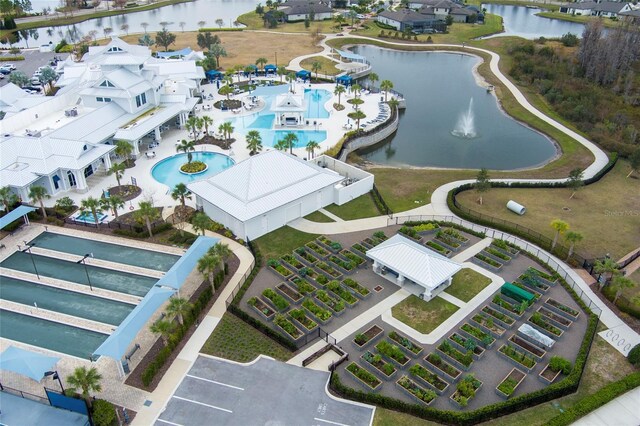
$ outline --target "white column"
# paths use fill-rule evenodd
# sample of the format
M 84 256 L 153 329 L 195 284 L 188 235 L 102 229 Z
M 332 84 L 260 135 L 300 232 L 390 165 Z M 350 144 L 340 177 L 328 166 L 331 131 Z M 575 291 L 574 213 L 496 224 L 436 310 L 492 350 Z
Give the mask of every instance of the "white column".
M 82 170 L 78 170 L 74 172 L 74 173 L 76 177 L 77 189 L 83 191 L 87 190 L 87 185 L 86 178 L 84 175 L 84 171 Z
M 403 275 L 399 274 L 397 280 L 397 284 L 402 287 L 405 281 L 405 277 Z
M 110 157 L 110 154 L 105 154 L 103 157 L 105 169 L 106 170 L 108 171 L 111 167 L 112 165 Z
M 380 273 L 381 268 L 380 265 L 377 260 L 374 260 L 373 267 L 373 271 L 376 273 Z
M 137 157 L 140 153 L 139 146 L 139 140 L 137 140 L 129 143 L 133 144 L 131 145 L 133 146 L 133 150 L 132 154 Z
M 160 141 L 161 139 L 161 133 L 160 128 L 159 126 L 154 129 L 155 140 Z

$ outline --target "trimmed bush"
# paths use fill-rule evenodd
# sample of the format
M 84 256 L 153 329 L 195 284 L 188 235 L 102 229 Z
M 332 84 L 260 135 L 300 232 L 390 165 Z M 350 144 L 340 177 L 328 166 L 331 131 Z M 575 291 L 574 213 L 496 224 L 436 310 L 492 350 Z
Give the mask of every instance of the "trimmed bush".
M 100 399 L 93 401 L 92 408 L 92 416 L 93 422 L 95 426 L 112 426 L 116 420 L 116 413 L 115 408 L 113 404 L 107 401 Z
M 638 344 L 631 349 L 627 356 L 628 361 L 633 365 L 637 367 L 640 367 L 640 344 Z

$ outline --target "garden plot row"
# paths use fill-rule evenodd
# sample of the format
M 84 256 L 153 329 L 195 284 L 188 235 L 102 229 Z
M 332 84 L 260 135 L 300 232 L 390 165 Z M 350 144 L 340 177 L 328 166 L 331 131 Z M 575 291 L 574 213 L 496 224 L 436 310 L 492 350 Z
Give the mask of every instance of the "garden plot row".
M 366 252 L 370 249 L 374 247 L 387 240 L 388 238 L 383 231 L 377 231 L 370 237 L 366 238 L 358 243 L 351 246 L 351 251 L 357 253 L 366 258 Z
M 468 246 L 470 240 L 459 231 L 453 228 L 442 228 L 436 223 L 427 223 L 414 226 L 403 226 L 398 232 L 415 241 L 421 243 L 426 236 L 435 234 L 435 238 L 425 241 L 425 246 L 446 257 L 450 257 Z

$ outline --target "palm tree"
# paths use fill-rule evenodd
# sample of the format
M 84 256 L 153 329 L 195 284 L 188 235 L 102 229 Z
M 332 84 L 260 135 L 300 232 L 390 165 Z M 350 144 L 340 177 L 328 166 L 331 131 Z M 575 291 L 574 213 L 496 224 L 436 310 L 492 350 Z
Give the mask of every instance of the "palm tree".
M 145 223 L 149 234 L 149 237 L 153 237 L 152 231 L 151 222 L 159 217 L 160 215 L 159 211 L 153 206 L 151 202 L 147 201 L 141 201 L 139 204 L 139 209 L 134 212 L 134 217 L 137 221 Z
M 619 265 L 609 257 L 596 261 L 594 265 L 594 271 L 598 274 L 605 274 L 605 280 L 600 280 L 599 288 L 601 291 L 605 283 L 615 275 L 619 273 Z
M 47 214 L 44 205 L 44 199 L 51 198 L 47 191 L 45 187 L 37 185 L 35 186 L 31 186 L 28 194 L 33 203 L 39 203 L 43 215 L 46 220 Z
M 214 275 L 216 270 L 219 265 L 220 261 L 217 256 L 210 253 L 207 253 L 202 257 L 198 260 L 197 267 L 198 271 L 204 275 L 209 281 L 214 291 L 215 291 L 214 280 Z
M 231 122 L 224 122 L 219 126 L 218 131 L 224 135 L 226 144 L 225 143 L 227 150 L 229 146 L 229 141 L 231 138 L 233 131 L 235 130 Z
M 224 271 L 224 267 L 225 261 L 232 253 L 228 245 L 224 243 L 219 242 L 213 246 L 207 251 L 211 254 L 218 257 L 220 262 L 220 269 Z
M 183 139 L 181 142 L 181 144 L 176 146 L 176 151 L 179 152 L 183 152 L 187 154 L 187 164 L 191 164 L 193 156 L 192 152 L 195 151 L 195 141 L 191 140 L 188 141 Z
M 296 134 L 290 132 L 285 135 L 284 139 L 285 146 L 289 149 L 291 154 L 292 154 L 292 150 L 298 140 L 298 138 Z
M 150 331 L 155 334 L 160 335 L 163 341 L 164 346 L 167 346 L 169 338 L 175 326 L 169 321 L 160 319 L 152 324 L 150 327 Z
M 279 140 L 274 144 L 274 148 L 277 150 L 282 151 L 286 151 L 288 148 L 285 141 L 283 140 Z
M 181 182 L 177 184 L 176 185 L 171 193 L 171 197 L 175 200 L 179 199 L 183 208 L 185 207 L 185 199 L 191 199 L 191 193 L 188 189 L 186 185 Z
M 385 102 L 387 102 L 387 99 L 388 91 L 392 90 L 394 86 L 393 87 L 393 83 L 389 80 L 382 80 L 382 81 L 380 85 L 380 89 L 384 91 L 385 93 Z
M 117 210 L 123 208 L 125 204 L 124 200 L 120 197 L 115 195 L 109 196 L 111 197 L 101 199 L 101 207 L 106 210 L 111 210 L 116 218 L 119 216 Z
M 258 152 L 262 151 L 261 134 L 256 130 L 251 130 L 246 134 L 247 149 L 250 150 L 250 155 L 254 155 Z
M 559 236 L 565 232 L 569 229 L 569 224 L 566 222 L 559 219 L 556 219 L 551 222 L 550 226 L 555 230 L 555 234 L 554 239 L 552 243 L 551 249 L 552 251 L 555 247 L 557 243 Z
M 368 79 L 372 86 L 375 86 L 375 84 L 378 80 L 379 82 L 379 77 L 376 73 L 372 72 L 368 75 Z
M 483 198 L 482 194 L 490 190 L 491 188 L 491 184 L 489 174 L 487 168 L 483 168 L 478 172 L 474 186 L 476 190 L 480 195 L 479 200 L 479 204 L 482 205 L 483 203 Z
M 287 71 L 285 67 L 283 66 L 279 66 L 277 69 L 277 73 L 280 77 L 280 82 L 282 83 L 283 76 L 286 75 Z
M 197 232 L 201 232 L 204 237 L 206 230 L 210 229 L 212 224 L 212 220 L 203 212 L 199 212 L 194 215 L 191 222 L 193 229 Z
M 399 105 L 399 101 L 397 99 L 393 98 L 387 102 L 392 111 L 396 110 L 396 107 L 397 109 Z
M 190 313 L 191 305 L 186 299 L 178 297 L 173 297 L 169 299 L 169 304 L 166 309 L 166 313 L 170 316 L 177 317 L 178 321 L 180 325 L 184 324 L 184 315 Z
M 311 66 L 312 71 L 315 72 L 316 76 L 316 80 L 318 80 L 318 73 L 322 68 L 322 63 L 319 61 L 314 61 Z
M 359 110 L 357 110 L 346 115 L 350 118 L 357 121 L 357 125 L 358 131 L 360 128 L 360 120 L 366 118 L 366 114 Z
M 612 282 L 610 286 L 616 291 L 615 296 L 613 302 L 615 305 L 622 292 L 627 288 L 632 288 L 636 286 L 636 283 L 629 278 L 621 275 L 618 275 L 614 277 Z
M 102 212 L 102 208 L 101 204 L 99 200 L 93 197 L 89 197 L 81 201 L 80 207 L 81 211 L 89 211 L 92 213 L 96 226 L 99 226 L 98 212 Z
M 133 151 L 133 147 L 129 142 L 122 140 L 118 140 L 115 144 L 116 147 L 114 151 L 116 155 L 123 158 L 128 162 Z
M 317 142 L 313 141 L 309 141 L 306 146 L 306 151 L 310 154 L 310 158 L 314 158 L 315 156 L 315 150 L 319 148 L 319 144 Z
M 206 115 L 205 115 L 201 117 L 202 125 L 204 128 L 205 133 L 208 137 L 209 133 L 209 126 L 213 125 L 213 120 L 210 116 Z
M 260 57 L 256 60 L 255 64 L 260 67 L 264 70 L 265 63 L 266 65 L 268 61 L 267 59 L 263 57 Z
M 11 206 L 17 202 L 18 198 L 11 190 L 9 186 L 5 186 L 0 189 L 0 201 L 3 205 L 7 214 L 10 210 Z
M 102 376 L 94 366 L 88 369 L 84 366 L 76 367 L 72 375 L 68 376 L 66 380 L 70 386 L 69 390 L 77 393 L 81 393 L 88 406 L 91 407 L 92 400 L 90 392 L 101 392 L 102 388 L 100 382 L 102 380 Z
M 362 88 L 359 84 L 356 83 L 351 86 L 351 90 L 353 91 L 355 97 L 359 97 L 361 92 Z
M 194 134 L 194 141 L 197 140 L 200 133 L 200 129 L 202 128 L 202 122 L 200 118 L 194 116 L 190 116 L 185 125 L 186 129 Z
M 337 95 L 338 97 L 338 105 L 342 105 L 340 104 L 341 94 L 342 94 L 346 92 L 346 88 L 341 84 L 337 84 L 334 90 L 334 95 Z
M 118 186 L 121 186 L 121 182 L 120 180 L 123 176 L 126 169 L 126 167 L 124 163 L 114 163 L 110 169 L 109 170 L 109 174 L 114 174 L 117 181 Z
M 575 244 L 579 243 L 583 238 L 583 235 L 577 232 L 571 231 L 570 231 L 565 234 L 565 240 L 570 243 L 569 252 L 568 250 L 567 260 L 572 256 L 574 249 Z
M 230 100 L 230 96 L 233 92 L 233 88 L 228 84 L 219 89 L 219 94 L 226 96 L 227 100 Z
M 296 76 L 295 73 L 291 72 L 286 75 L 286 79 L 289 84 L 292 85 L 292 83 L 296 80 Z

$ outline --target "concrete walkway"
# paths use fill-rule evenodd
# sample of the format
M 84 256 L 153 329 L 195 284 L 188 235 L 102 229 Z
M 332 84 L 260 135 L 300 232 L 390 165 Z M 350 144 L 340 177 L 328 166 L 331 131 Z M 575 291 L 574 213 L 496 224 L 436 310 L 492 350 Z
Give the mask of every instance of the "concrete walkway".
M 337 222 L 344 222 L 344 219 L 343 219 L 332 213 L 324 209 L 320 209 L 319 211 L 326 216 L 332 219 Z
M 640 392 L 640 387 L 632 390 L 620 396 L 577 421 L 572 425 L 581 426 L 635 426 L 640 425 Z

